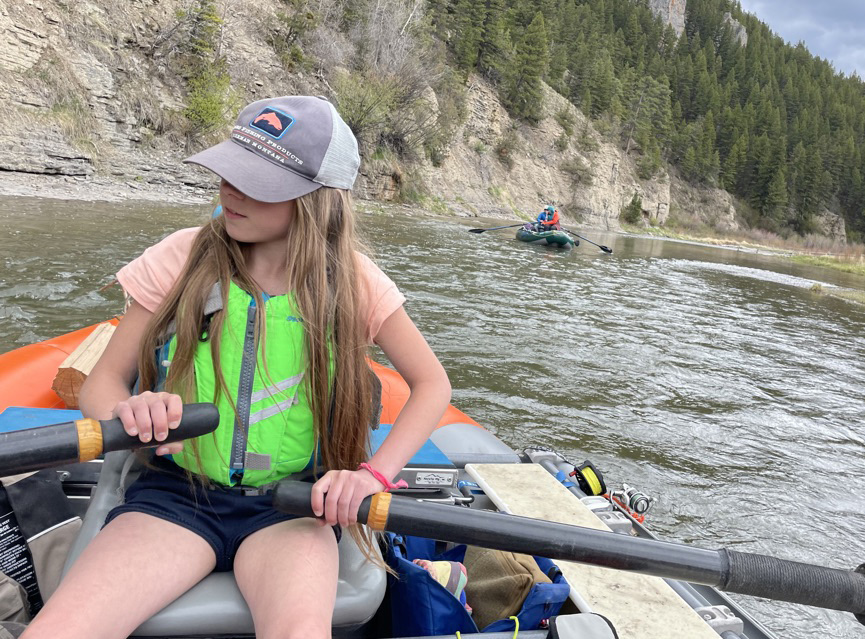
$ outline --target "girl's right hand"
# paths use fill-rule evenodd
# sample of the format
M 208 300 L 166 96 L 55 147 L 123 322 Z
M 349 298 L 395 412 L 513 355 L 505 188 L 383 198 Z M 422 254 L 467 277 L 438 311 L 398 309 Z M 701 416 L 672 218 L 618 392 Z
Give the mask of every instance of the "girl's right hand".
M 137 435 L 142 442 L 149 444 L 152 440 L 156 444 L 166 439 L 169 429 L 175 429 L 179 425 L 182 414 L 182 400 L 179 395 L 162 392 L 155 393 L 148 391 L 119 402 L 115 407 L 114 415 L 120 419 L 127 434 L 133 436 Z M 175 442 L 156 447 L 156 455 L 179 453 L 183 447 L 183 442 Z

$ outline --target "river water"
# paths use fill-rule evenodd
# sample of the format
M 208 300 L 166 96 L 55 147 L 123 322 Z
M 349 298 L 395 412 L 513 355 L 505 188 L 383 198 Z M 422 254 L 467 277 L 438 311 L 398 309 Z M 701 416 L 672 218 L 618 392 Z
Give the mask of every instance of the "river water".
M 615 250 L 610 256 L 587 243 L 568 253 L 515 242 L 511 229 L 475 235 L 467 228 L 502 224 L 414 217 L 365 214 L 361 223 L 378 262 L 408 296 L 407 308 L 451 375 L 454 403 L 517 450 L 531 444 L 549 445 L 574 461 L 591 460 L 613 488 L 625 482 L 659 498 L 646 524 L 661 537 L 707 548 L 725 547 L 846 569 L 865 562 L 865 433 L 865 308 L 812 291 L 813 284 L 865 288 L 864 278 L 788 263 L 759 253 L 581 230 L 582 235 Z M 0 197 L 0 352 L 97 322 L 122 310 L 118 287 L 100 291 L 119 267 L 170 231 L 200 223 L 208 207 L 92 203 Z M 781 638 L 860 637 L 861 627 L 850 614 L 735 596 L 754 617 Z

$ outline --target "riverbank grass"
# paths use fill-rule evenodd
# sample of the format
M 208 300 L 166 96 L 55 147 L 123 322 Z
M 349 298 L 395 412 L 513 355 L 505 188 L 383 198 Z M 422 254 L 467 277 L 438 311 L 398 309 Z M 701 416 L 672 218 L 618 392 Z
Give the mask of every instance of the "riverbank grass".
M 763 231 L 744 232 L 736 235 L 711 235 L 695 234 L 687 230 L 656 226 L 642 227 L 623 224 L 623 230 L 630 233 L 719 246 L 726 246 L 756 251 L 805 265 L 824 267 L 865 277 L 865 244 L 844 244 L 816 236 L 786 238 Z
M 789 259 L 797 263 L 808 265 L 825 267 L 857 275 L 865 276 L 865 259 L 862 257 L 853 257 L 822 255 L 793 254 L 789 256 Z

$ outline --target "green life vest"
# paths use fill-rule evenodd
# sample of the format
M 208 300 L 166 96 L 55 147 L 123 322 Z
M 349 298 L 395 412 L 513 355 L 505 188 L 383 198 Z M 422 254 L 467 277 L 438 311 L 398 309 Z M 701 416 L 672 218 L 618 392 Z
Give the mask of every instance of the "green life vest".
M 224 392 L 216 403 L 220 414 L 220 424 L 214 433 L 196 438 L 201 464 L 200 468 L 188 442 L 183 452 L 173 455 L 173 461 L 190 471 L 203 474 L 223 485 L 259 486 L 273 482 L 304 469 L 311 463 L 314 447 L 313 416 L 302 380 L 306 370 L 303 324 L 292 294 L 271 297 L 265 300 L 265 338 L 256 350 L 254 330 L 256 315 L 259 311 L 252 296 L 231 282 L 225 312 L 220 347 L 220 364 L 225 381 L 234 396 L 236 413 Z M 217 385 L 210 343 L 202 340 L 195 351 L 194 360 L 197 402 L 214 402 Z M 173 335 L 167 345 L 167 357 L 159 359 L 162 366 L 169 367 L 176 349 L 176 341 Z M 207 311 L 212 312 L 213 304 L 209 302 Z

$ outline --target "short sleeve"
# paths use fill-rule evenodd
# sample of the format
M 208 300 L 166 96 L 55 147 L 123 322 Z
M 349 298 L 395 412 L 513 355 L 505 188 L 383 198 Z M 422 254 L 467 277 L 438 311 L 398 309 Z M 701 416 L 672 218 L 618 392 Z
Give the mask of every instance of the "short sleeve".
M 361 311 L 366 320 L 367 331 L 366 335 L 368 343 L 372 344 L 385 320 L 405 303 L 405 297 L 399 290 L 394 282 L 366 255 L 358 253 L 358 259 L 360 270 L 362 289 L 362 293 L 360 301 Z
M 138 303 L 151 312 L 155 312 L 179 276 L 186 262 L 196 235 L 200 229 L 196 227 L 176 231 L 158 243 L 148 248 L 138 257 L 122 268 L 116 276 L 124 291 Z

